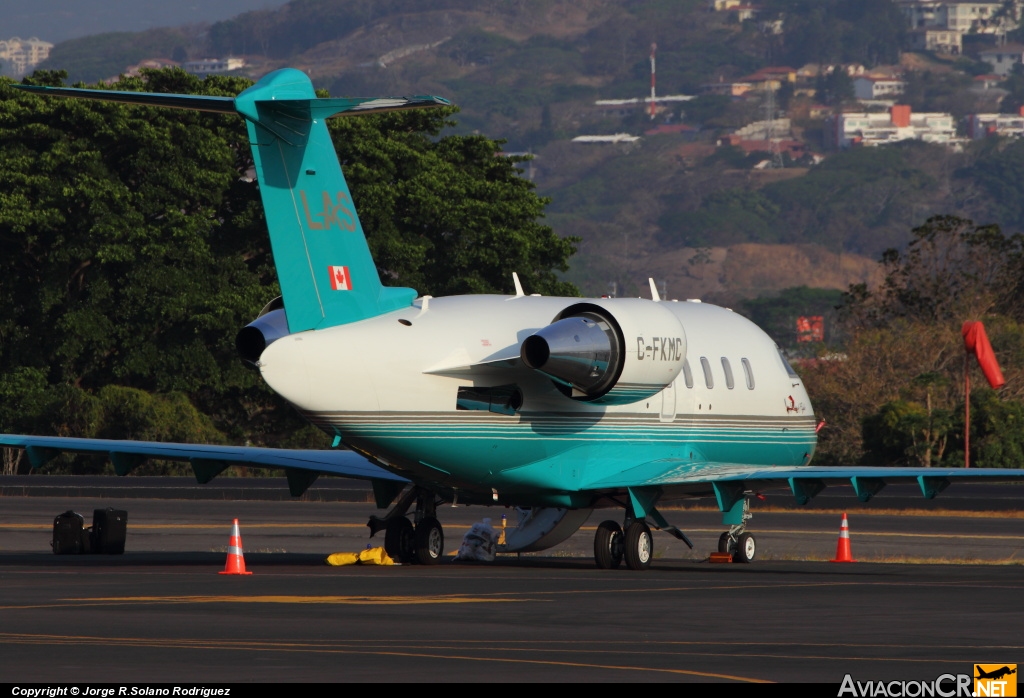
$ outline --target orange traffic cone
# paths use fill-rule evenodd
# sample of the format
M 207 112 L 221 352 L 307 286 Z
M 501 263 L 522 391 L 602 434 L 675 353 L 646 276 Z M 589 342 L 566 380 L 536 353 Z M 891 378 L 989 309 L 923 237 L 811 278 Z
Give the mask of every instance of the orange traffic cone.
M 246 571 L 243 553 L 242 542 L 237 517 L 233 522 L 233 526 L 229 544 L 225 569 L 218 574 L 225 575 L 251 575 L 252 573 Z
M 835 559 L 830 562 L 856 562 L 852 557 L 851 547 L 849 535 L 849 528 L 846 514 L 844 511 L 843 515 Z

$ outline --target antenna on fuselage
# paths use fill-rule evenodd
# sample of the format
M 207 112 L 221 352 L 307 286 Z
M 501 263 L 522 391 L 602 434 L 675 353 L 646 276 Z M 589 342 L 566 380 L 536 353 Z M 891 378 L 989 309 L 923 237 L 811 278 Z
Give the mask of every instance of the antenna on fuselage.
M 661 302 L 661 297 L 654 279 L 653 277 L 649 277 L 649 283 L 651 292 L 652 300 L 656 302 Z
M 521 297 L 525 296 L 525 294 L 519 278 L 517 273 L 513 271 L 512 275 L 516 293 L 515 297 Z

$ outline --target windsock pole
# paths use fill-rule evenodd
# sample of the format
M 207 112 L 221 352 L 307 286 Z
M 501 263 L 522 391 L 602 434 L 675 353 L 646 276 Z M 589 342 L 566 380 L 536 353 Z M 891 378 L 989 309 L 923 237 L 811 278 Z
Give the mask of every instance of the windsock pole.
M 970 426 L 970 395 L 969 362 L 970 354 L 965 353 L 964 360 L 965 407 L 964 456 L 964 468 L 970 468 L 970 446 L 969 442 Z

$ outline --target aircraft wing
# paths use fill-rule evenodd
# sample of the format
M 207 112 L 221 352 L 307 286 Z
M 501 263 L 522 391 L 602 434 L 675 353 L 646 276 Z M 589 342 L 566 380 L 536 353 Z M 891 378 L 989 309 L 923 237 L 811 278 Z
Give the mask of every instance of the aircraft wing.
M 349 450 L 308 450 L 114 440 L 0 434 L 0 446 L 24 448 L 33 468 L 38 468 L 62 452 L 106 454 L 119 475 L 125 475 L 147 459 L 156 459 L 189 462 L 199 482 L 203 485 L 231 465 L 285 469 L 292 495 L 299 496 L 322 473 L 396 485 L 405 484 L 407 480 L 376 465 L 360 454 Z
M 723 506 L 723 493 L 731 493 L 724 499 L 733 500 L 743 492 L 777 489 L 789 489 L 799 503 L 805 503 L 827 486 L 837 485 L 851 486 L 859 499 L 866 502 L 887 484 L 918 484 L 925 498 L 932 499 L 953 482 L 1013 482 L 1024 483 L 1024 469 L 842 466 L 804 466 L 778 467 L 723 463 L 696 463 L 692 461 L 663 459 L 643 464 L 588 485 L 587 490 L 603 490 L 619 488 L 661 488 L 665 495 L 716 496 Z

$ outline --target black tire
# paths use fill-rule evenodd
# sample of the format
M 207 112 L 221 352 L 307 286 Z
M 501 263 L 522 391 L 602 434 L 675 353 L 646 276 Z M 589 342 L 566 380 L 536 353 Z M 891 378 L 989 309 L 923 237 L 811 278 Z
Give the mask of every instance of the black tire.
M 429 517 L 424 519 L 415 527 L 415 558 L 418 563 L 428 565 L 437 564 L 441 559 L 444 553 L 444 538 L 442 526 L 437 519 Z
M 649 568 L 653 557 L 653 538 L 649 528 L 643 521 L 635 521 L 628 526 L 625 533 L 624 556 L 628 568 L 632 570 L 645 570 Z
M 621 527 L 615 521 L 604 521 L 598 527 L 595 535 L 594 554 L 596 564 L 599 569 L 615 569 L 619 567 L 623 558 L 623 535 Z
M 755 559 L 756 553 L 756 542 L 754 536 L 749 533 L 744 533 L 738 538 L 736 550 L 734 554 L 734 562 L 743 563 L 750 563 Z
M 413 524 L 405 517 L 401 516 L 393 518 L 388 521 L 385 533 L 385 551 L 394 561 L 408 563 L 414 561 L 415 551 L 415 540 Z
M 721 533 L 718 543 L 718 553 L 728 553 L 730 541 L 728 532 Z

